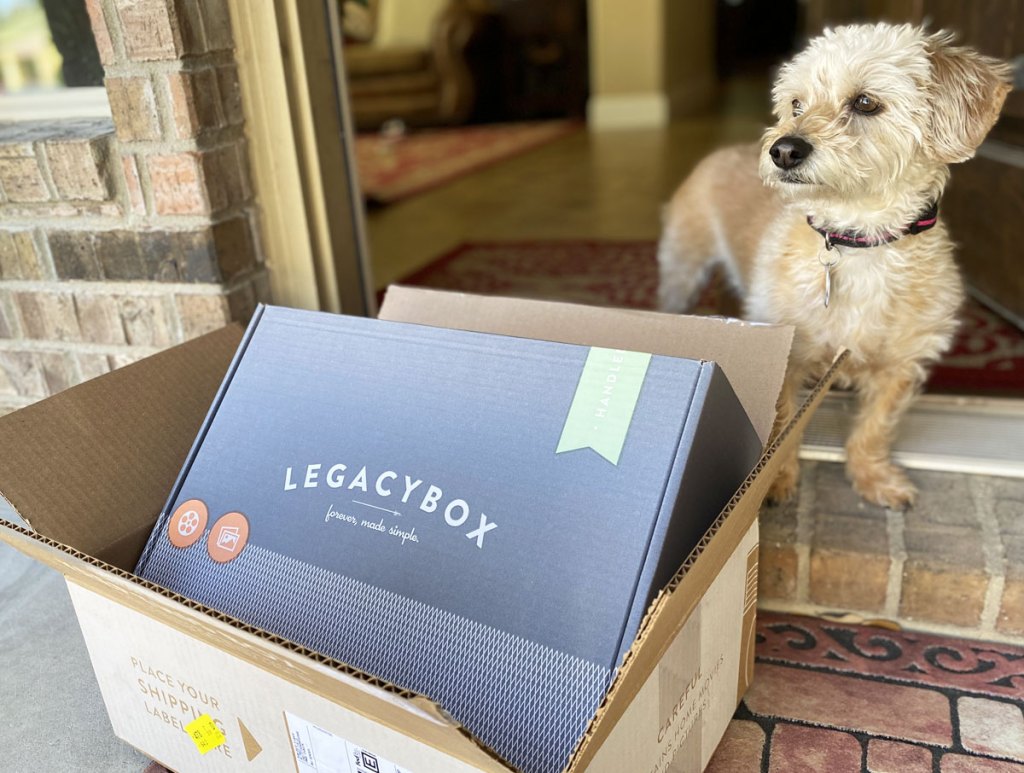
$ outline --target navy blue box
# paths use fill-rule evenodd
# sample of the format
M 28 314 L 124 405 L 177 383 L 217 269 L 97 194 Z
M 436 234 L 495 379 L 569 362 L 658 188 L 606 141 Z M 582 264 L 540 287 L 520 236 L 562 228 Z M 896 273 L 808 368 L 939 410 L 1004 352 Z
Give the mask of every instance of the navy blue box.
M 434 700 L 504 758 L 528 773 L 560 771 L 599 704 L 652 598 L 665 585 L 755 464 L 762 445 L 728 382 L 715 363 L 270 307 L 259 308 L 136 568 L 139 576 Z

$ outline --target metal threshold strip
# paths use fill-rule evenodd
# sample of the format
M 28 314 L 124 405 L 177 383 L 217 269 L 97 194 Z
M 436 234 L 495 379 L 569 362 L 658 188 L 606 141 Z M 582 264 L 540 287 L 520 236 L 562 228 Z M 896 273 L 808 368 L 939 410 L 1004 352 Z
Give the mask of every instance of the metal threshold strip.
M 918 398 L 901 422 L 893 449 L 893 459 L 907 468 L 1024 478 L 1024 400 L 926 394 Z M 844 443 L 856 411 L 855 397 L 851 393 L 831 392 L 825 399 L 812 419 L 806 432 L 800 454 L 803 459 L 837 462 L 845 461 Z

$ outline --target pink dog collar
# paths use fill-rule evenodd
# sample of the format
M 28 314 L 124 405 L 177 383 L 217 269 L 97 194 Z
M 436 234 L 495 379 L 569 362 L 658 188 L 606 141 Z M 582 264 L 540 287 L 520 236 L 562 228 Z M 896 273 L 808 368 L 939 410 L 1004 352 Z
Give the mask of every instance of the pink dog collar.
M 807 216 L 807 223 L 825 239 L 826 248 L 830 249 L 834 246 L 842 246 L 858 248 L 869 248 L 892 242 L 906 235 L 915 235 L 931 228 L 937 223 L 938 205 L 937 200 L 923 212 L 916 221 L 910 224 L 897 233 L 889 233 L 877 238 L 866 237 L 855 232 L 834 232 L 814 225 L 811 217 Z

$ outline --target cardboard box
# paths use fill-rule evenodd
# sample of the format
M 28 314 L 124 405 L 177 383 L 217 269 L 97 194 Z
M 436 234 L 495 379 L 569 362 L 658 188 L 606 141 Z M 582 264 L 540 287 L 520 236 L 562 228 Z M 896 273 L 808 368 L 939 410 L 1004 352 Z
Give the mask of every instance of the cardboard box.
M 266 306 L 258 309 L 138 566 L 138 576 L 436 701 L 497 754 L 528 773 L 559 773 L 600 703 L 648 608 L 761 456 L 761 443 L 722 370 L 711 362 Z
M 34 530 L 8 524 L 0 529 L 3 541 L 64 572 L 115 734 L 176 771 L 312 771 L 310 748 L 348 768 L 408 773 L 498 772 L 510 769 L 432 703 L 152 585 L 130 574 L 242 337 L 242 329 L 229 327 L 122 369 L 0 419 L 0 490 Z M 838 361 L 814 390 L 789 427 L 772 442 L 754 470 L 648 612 L 631 651 L 567 767 L 567 771 L 659 773 L 700 770 L 707 763 L 752 675 L 757 562 L 757 512 L 777 467 L 780 451 L 790 448 L 834 377 Z M 724 369 L 762 441 L 768 438 L 793 332 L 789 329 L 719 320 L 392 288 L 381 313 L 385 318 L 573 343 L 714 360 Z M 227 741 L 203 756 L 183 728 L 195 715 L 213 716 Z

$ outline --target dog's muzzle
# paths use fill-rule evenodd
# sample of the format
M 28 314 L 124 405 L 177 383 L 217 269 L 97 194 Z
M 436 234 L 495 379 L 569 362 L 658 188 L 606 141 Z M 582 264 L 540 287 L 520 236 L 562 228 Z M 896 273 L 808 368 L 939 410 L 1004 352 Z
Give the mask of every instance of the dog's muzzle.
M 803 139 L 797 136 L 785 136 L 776 141 L 769 150 L 769 154 L 774 164 L 779 168 L 783 170 L 793 169 L 803 163 L 813 150 L 813 146 Z

